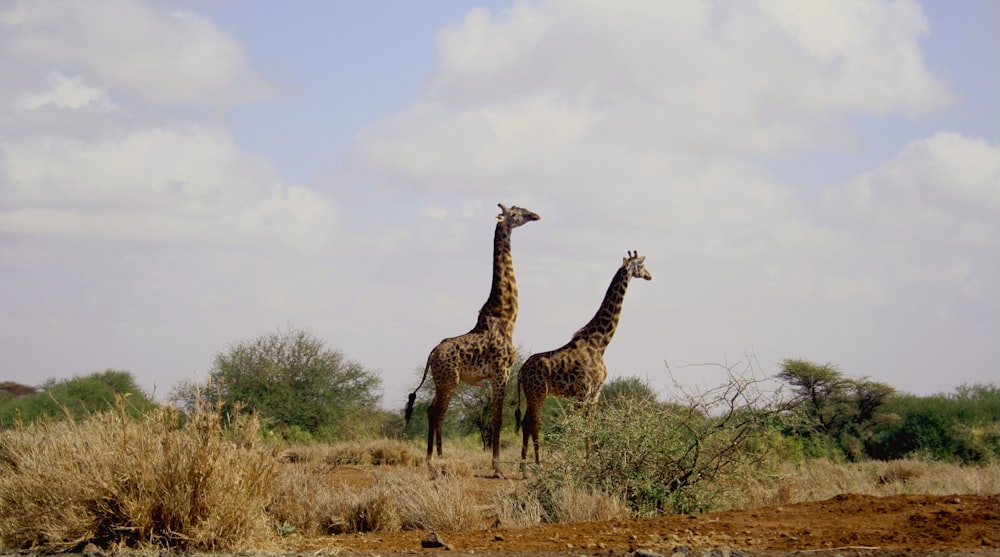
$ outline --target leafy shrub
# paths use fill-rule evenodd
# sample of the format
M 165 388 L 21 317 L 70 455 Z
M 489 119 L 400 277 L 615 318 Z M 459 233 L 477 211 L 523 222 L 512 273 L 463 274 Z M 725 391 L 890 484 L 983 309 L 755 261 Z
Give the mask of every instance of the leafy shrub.
M 608 404 L 589 420 L 576 413 L 570 414 L 546 435 L 546 446 L 552 456 L 544 459 L 528 486 L 539 501 L 548 520 L 558 520 L 557 497 L 564 486 L 585 487 L 621 498 L 637 516 L 646 516 L 661 513 L 705 512 L 717 507 L 723 494 L 735 484 L 735 478 L 766 473 L 776 450 L 767 424 L 773 415 L 766 405 L 757 410 L 760 395 L 756 390 L 757 380 L 730 374 L 729 382 L 705 393 L 690 396 L 682 403 L 663 404 L 646 399 L 623 399 L 623 404 Z
M 898 459 L 913 455 L 925 455 L 940 460 L 972 464 L 995 462 L 1000 456 L 1000 387 L 992 384 L 961 386 L 951 395 L 941 394 L 921 397 L 910 395 L 899 396 L 892 404 L 892 411 L 900 417 L 898 421 L 884 426 L 868 450 L 872 457 L 887 460 Z
M 358 420 L 358 416 L 368 416 L 376 411 L 381 394 L 381 380 L 378 374 L 345 357 L 341 352 L 327 347 L 323 341 L 306 331 L 289 329 L 234 344 L 226 350 L 215 355 L 206 385 L 182 381 L 174 390 L 170 399 L 188 410 L 203 393 L 218 396 L 224 403 L 223 413 L 233 414 L 237 408 L 256 413 L 271 433 L 294 442 L 327 441 L 349 438 L 356 434 L 353 423 L 369 423 L 367 419 Z

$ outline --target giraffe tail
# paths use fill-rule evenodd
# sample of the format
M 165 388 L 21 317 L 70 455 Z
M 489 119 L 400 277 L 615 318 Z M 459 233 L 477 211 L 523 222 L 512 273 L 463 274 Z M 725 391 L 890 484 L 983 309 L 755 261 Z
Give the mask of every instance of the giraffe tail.
M 408 425 L 411 419 L 413 413 L 413 409 L 416 397 L 416 394 L 422 386 L 426 378 L 429 365 L 426 365 L 422 378 L 416 389 L 408 395 L 408 400 L 405 409 L 404 417 L 405 419 L 405 424 Z
M 518 381 L 517 392 L 517 408 L 514 415 L 515 425 L 515 434 L 519 432 L 521 425 L 522 418 L 521 407 L 521 397 L 522 389 L 520 381 L 520 377 Z

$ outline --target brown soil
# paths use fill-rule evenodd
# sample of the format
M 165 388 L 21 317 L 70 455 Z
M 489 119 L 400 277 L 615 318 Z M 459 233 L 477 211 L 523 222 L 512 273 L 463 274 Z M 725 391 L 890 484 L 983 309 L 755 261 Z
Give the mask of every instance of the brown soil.
M 939 496 L 914 495 L 881 497 L 845 494 L 827 500 L 747 510 L 586 523 L 541 525 L 533 528 L 437 532 L 452 553 L 483 556 L 547 554 L 552 555 L 596 555 L 617 556 L 645 550 L 669 556 L 679 548 L 686 548 L 692 557 L 713 549 L 739 550 L 746 554 L 780 555 L 792 552 L 847 555 L 996 555 L 1000 557 L 1000 495 L 984 496 L 959 495 Z M 302 550 L 327 550 L 343 554 L 384 555 L 441 551 L 421 548 L 421 540 L 429 533 L 425 531 L 406 531 L 395 533 L 373 533 L 330 536 L 322 539 L 303 540 Z M 503 484 L 504 480 L 483 480 L 478 485 Z M 361 471 L 344 469 L 341 480 Z

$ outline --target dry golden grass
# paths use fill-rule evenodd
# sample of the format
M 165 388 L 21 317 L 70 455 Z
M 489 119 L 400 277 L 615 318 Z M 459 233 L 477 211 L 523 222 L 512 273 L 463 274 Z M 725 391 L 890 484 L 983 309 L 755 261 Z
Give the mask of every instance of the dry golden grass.
M 281 453 L 281 460 L 287 462 L 322 462 L 333 465 L 415 466 L 423 463 L 423 459 L 413 443 L 396 439 L 377 439 L 363 441 L 357 440 L 324 445 L 293 446 L 286 449 Z
M 593 490 L 572 486 L 564 486 L 556 493 L 556 521 L 562 523 L 568 523 L 611 520 L 631 517 L 631 512 L 626 502 L 617 497 Z
M 283 458 L 278 467 L 272 490 L 272 498 L 267 509 L 275 524 L 279 525 L 281 533 L 291 530 L 302 536 L 323 536 L 335 530 L 335 526 L 341 522 L 339 516 L 346 497 L 342 490 L 332 488 L 326 481 L 333 467 L 322 462 L 290 462 Z
M 286 546 L 281 537 L 312 538 L 340 532 L 376 532 L 406 529 L 451 530 L 533 526 L 543 521 L 572 522 L 625 518 L 629 513 L 623 501 L 585 486 L 552 485 L 529 489 L 531 482 L 483 480 L 491 474 L 490 455 L 479 450 L 451 448 L 429 468 L 424 465 L 420 442 L 383 439 L 336 444 L 286 447 L 281 452 L 259 441 L 256 419 L 250 418 L 224 429 L 217 409 L 202 410 L 183 423 L 175 410 L 166 407 L 143 419 L 128 418 L 122 406 L 117 412 L 98 413 L 83 421 L 52 422 L 0 432 L 0 547 L 58 551 L 78 548 L 89 541 L 104 547 L 149 549 L 167 546 L 183 550 L 255 550 Z M 1000 465 L 970 467 L 915 460 L 843 464 L 819 460 L 779 465 L 777 475 L 763 480 L 753 474 L 730 474 L 727 492 L 739 494 L 723 502 L 723 508 L 734 509 L 825 499 L 844 493 L 880 495 L 903 494 L 994 494 L 1000 492 Z M 509 449 L 501 455 L 508 474 L 518 478 L 516 450 Z
M 366 442 L 356 441 L 326 445 L 288 448 L 281 452 L 278 476 L 275 481 L 275 492 L 269 511 L 277 524 L 293 526 L 296 533 L 306 536 L 354 532 L 395 531 L 402 529 L 456 529 L 481 528 L 490 518 L 489 508 L 468 495 L 476 489 L 472 482 L 478 466 L 483 466 L 482 456 L 474 451 L 458 451 L 444 459 L 436 459 L 428 469 L 413 442 L 383 439 Z M 351 483 L 336 483 L 349 468 L 355 477 Z
M 103 546 L 153 547 L 160 546 L 209 550 L 263 546 L 272 538 L 266 511 L 274 475 L 274 455 L 258 441 L 256 419 L 246 419 L 229 431 L 223 431 L 217 411 L 200 412 L 181 425 L 177 411 L 164 407 L 141 421 L 127 416 L 124 401 L 120 401 L 118 411 L 99 413 L 83 421 L 52 422 L 0 432 L 0 539 L 6 548 L 28 547 L 47 550 L 67 550 L 91 541 Z
M 507 528 L 525 528 L 541 524 L 545 517 L 545 510 L 537 498 L 526 494 L 521 490 L 514 489 L 501 491 L 495 494 L 490 502 L 496 517 L 496 522 L 499 526 Z
M 521 486 L 496 493 L 491 502 L 491 508 L 496 524 L 503 527 L 520 528 L 538 525 L 546 522 L 557 523 L 573 523 L 611 520 L 628 518 L 633 516 L 626 502 L 616 496 L 578 486 L 564 485 L 555 488 L 551 495 L 548 510 L 538 499 L 535 493 Z
M 401 527 L 405 529 L 444 530 L 454 530 L 477 529 L 488 526 L 488 507 L 480 505 L 469 495 L 474 489 L 467 477 L 431 478 L 426 471 L 399 470 L 384 474 L 369 490 L 370 496 L 378 499 L 384 497 L 392 500 L 400 518 Z
M 845 493 L 884 496 L 902 494 L 944 495 L 956 494 L 987 495 L 1000 493 L 1000 464 L 973 466 L 913 460 L 900 460 L 888 462 L 872 461 L 857 463 L 834 463 L 824 458 L 797 463 L 785 463 L 780 466 L 778 475 L 765 482 L 747 486 L 742 492 L 746 498 L 741 501 L 731 501 L 725 508 L 747 508 L 827 499 Z

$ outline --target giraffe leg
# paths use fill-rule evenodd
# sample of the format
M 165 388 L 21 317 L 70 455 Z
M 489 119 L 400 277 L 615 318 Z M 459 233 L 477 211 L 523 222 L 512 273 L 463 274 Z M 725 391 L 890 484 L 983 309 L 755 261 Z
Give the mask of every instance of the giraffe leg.
M 500 434 L 502 426 L 503 410 L 507 379 L 506 377 L 498 377 L 493 382 L 493 388 L 491 404 L 492 410 L 492 420 L 490 433 L 492 448 L 492 461 L 495 478 L 505 478 L 504 474 L 500 465 Z
M 530 429 L 530 434 L 533 441 L 533 446 L 535 461 L 536 465 L 540 463 L 539 450 L 540 417 L 541 411 L 541 405 L 539 404 L 536 408 L 532 417 L 532 423 Z
M 540 463 L 539 452 L 539 437 L 542 406 L 546 398 L 547 392 L 542 392 L 540 397 L 539 393 L 527 394 L 526 399 L 526 408 L 525 415 L 522 422 L 522 449 L 521 453 L 522 471 L 527 457 L 527 453 L 529 440 L 533 440 L 534 455 L 536 464 Z
M 592 422 L 596 414 L 597 400 L 596 396 L 577 403 L 577 408 L 582 410 L 583 417 L 586 422 Z M 586 454 L 589 456 L 591 449 L 591 437 L 589 433 L 585 436 L 585 446 Z M 588 427 L 588 433 L 591 428 Z
M 428 434 L 426 459 L 429 464 L 433 454 L 434 443 L 436 439 L 438 457 L 442 457 L 442 430 L 444 417 L 450 402 L 450 393 L 439 389 L 435 394 L 435 396 L 428 408 Z
M 436 428 L 436 424 L 439 420 L 440 412 L 437 407 L 436 400 L 429 406 L 427 411 L 428 419 L 428 432 L 427 445 L 426 460 L 429 465 L 433 455 L 433 450 Z
M 525 463 L 527 456 L 528 443 L 532 435 L 533 429 L 535 427 L 536 421 L 532 413 L 531 407 L 529 406 L 525 416 L 522 421 L 522 439 L 521 462 L 521 468 L 523 473 L 525 467 Z M 537 462 L 537 449 L 536 447 L 536 464 Z
M 527 447 L 529 438 L 528 427 L 530 425 L 527 410 L 525 416 L 522 418 L 520 414 L 520 399 L 523 388 L 519 376 L 518 389 L 518 408 L 515 417 L 516 422 L 515 432 L 518 427 L 520 427 L 522 431 L 522 444 L 520 470 L 524 475 Z

